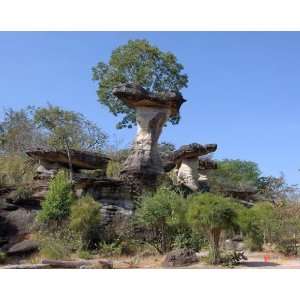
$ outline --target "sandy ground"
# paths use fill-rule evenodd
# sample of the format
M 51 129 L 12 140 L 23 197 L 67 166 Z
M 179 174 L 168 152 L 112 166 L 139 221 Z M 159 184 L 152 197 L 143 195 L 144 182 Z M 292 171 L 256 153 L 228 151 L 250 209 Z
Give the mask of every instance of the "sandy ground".
M 249 260 L 241 262 L 240 266 L 236 266 L 233 268 L 244 269 L 300 269 L 300 257 L 285 257 L 279 254 L 270 252 L 246 252 L 245 254 Z M 160 255 L 154 255 L 156 256 L 138 257 L 140 256 L 130 257 L 126 256 L 122 257 L 118 257 L 106 258 L 107 259 L 113 259 L 114 269 L 134 269 L 138 268 L 149 269 L 156 269 L 162 268 L 161 266 L 164 256 Z M 208 252 L 204 251 L 197 254 L 199 257 L 199 262 L 185 267 L 181 267 L 184 269 L 222 269 L 227 268 L 222 266 L 215 266 L 209 265 L 203 262 L 201 258 L 203 256 L 207 256 Z M 8 264 L 21 263 L 39 263 L 42 259 L 38 256 L 30 260 L 26 260 L 21 262 L 11 262 Z M 92 258 L 99 258 L 99 256 L 96 256 Z

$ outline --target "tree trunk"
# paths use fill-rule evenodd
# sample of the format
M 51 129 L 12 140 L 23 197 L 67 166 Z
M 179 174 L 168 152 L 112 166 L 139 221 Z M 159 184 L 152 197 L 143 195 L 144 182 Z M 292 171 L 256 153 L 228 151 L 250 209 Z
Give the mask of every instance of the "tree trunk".
M 212 229 L 210 233 L 210 239 L 209 237 L 210 247 L 210 260 L 212 264 L 219 264 L 220 262 L 220 253 L 219 244 L 221 231 L 217 229 Z
M 73 170 L 71 157 L 69 145 L 67 139 L 65 142 L 65 146 L 68 158 L 69 170 L 70 181 L 72 184 L 73 180 Z

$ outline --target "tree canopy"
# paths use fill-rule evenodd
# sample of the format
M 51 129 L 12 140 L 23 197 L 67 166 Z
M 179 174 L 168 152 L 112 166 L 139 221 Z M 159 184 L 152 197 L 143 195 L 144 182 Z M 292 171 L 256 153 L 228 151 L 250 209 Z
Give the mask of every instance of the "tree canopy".
M 71 111 L 64 110 L 56 106 L 49 105 L 45 108 L 39 108 L 35 111 L 34 120 L 38 127 L 44 129 L 48 135 L 48 145 L 58 148 L 65 148 L 66 142 L 69 148 L 81 150 L 100 151 L 102 148 L 107 138 L 106 134 L 95 124 L 85 118 L 82 114 Z
M 218 168 L 209 172 L 209 178 L 211 189 L 214 191 L 220 192 L 233 189 L 233 190 L 244 189 L 256 189 L 258 179 L 261 173 L 257 164 L 253 162 L 249 161 L 237 160 L 232 160 L 226 159 L 218 162 Z
M 108 63 L 100 62 L 92 68 L 93 80 L 98 81 L 98 88 L 97 93 L 100 103 L 106 105 L 115 116 L 121 114 L 125 115 L 121 121 L 117 124 L 117 128 L 131 127 L 136 123 L 134 110 L 127 107 L 112 94 L 112 90 L 117 84 L 129 82 L 139 84 L 151 92 L 178 91 L 187 86 L 188 80 L 187 75 L 182 73 L 183 69 L 183 65 L 177 62 L 176 56 L 170 52 L 164 52 L 152 45 L 146 40 L 138 40 L 129 40 L 127 44 L 121 46 L 115 49 L 112 53 Z M 179 117 L 177 116 L 170 119 L 171 123 L 175 124 L 179 122 Z

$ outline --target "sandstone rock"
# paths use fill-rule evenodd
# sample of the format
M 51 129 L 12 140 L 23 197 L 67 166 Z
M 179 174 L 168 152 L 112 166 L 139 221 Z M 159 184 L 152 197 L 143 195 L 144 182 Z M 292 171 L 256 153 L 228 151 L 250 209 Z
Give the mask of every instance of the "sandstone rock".
M 132 84 L 122 84 L 113 89 L 113 94 L 126 104 L 129 108 L 134 108 L 136 112 L 137 130 L 137 134 L 133 145 L 132 150 L 124 164 L 124 167 L 122 171 L 123 176 L 125 179 L 129 176 L 126 174 L 133 174 L 135 178 L 144 183 L 144 185 L 155 184 L 156 176 L 164 173 L 163 167 L 159 153 L 157 143 L 162 130 L 163 125 L 167 121 L 169 117 L 176 116 L 179 112 L 180 107 L 184 101 L 185 101 L 180 93 L 170 92 L 159 94 L 150 93 L 138 85 Z
M 198 262 L 198 259 L 195 251 L 190 249 L 179 249 L 171 251 L 167 254 L 162 264 L 163 267 L 181 267 L 185 266 Z
M 216 162 L 209 159 L 199 159 L 199 163 L 198 170 L 201 171 L 206 170 L 217 169 L 217 164 Z
M 182 184 L 189 188 L 191 191 L 195 192 L 199 190 L 199 181 L 198 183 L 199 175 L 198 177 L 199 169 L 199 162 L 198 157 L 216 151 L 218 145 L 212 144 L 203 145 L 195 143 L 190 144 L 182 146 L 178 150 L 174 151 L 172 156 L 173 160 L 176 164 L 178 169 L 177 179 L 179 184 Z
M 32 253 L 38 249 L 38 243 L 32 240 L 25 240 L 23 241 L 18 243 L 9 248 L 7 252 L 8 255 L 19 255 Z
M 66 151 L 60 150 L 56 150 L 42 149 L 39 148 L 27 151 L 26 154 L 32 158 L 40 162 L 43 167 L 47 170 L 54 170 L 59 168 L 64 167 L 68 168 L 68 157 Z M 96 169 L 106 169 L 108 162 L 110 159 L 106 156 L 102 154 L 92 152 L 84 151 L 72 150 L 70 151 L 72 163 L 74 170 L 79 169 L 95 170 Z M 54 171 L 49 171 L 50 175 Z

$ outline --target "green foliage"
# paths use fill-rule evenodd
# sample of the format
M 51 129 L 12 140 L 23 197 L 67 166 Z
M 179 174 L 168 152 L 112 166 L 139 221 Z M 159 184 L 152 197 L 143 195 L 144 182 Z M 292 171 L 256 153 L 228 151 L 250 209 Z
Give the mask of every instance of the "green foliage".
M 0 154 L 20 154 L 25 152 L 29 148 L 34 145 L 37 146 L 45 145 L 45 141 L 43 137 L 41 132 L 37 129 L 34 123 L 33 119 L 34 107 L 27 107 L 19 110 L 8 109 L 4 114 L 4 119 L 0 123 Z
M 187 230 L 183 233 L 177 234 L 175 237 L 173 244 L 173 248 L 176 249 L 182 249 L 186 248 L 187 249 L 191 249 L 197 252 L 207 245 L 207 240 L 204 235 L 200 234 L 202 233 L 197 233 L 197 234 L 191 230 Z
M 218 264 L 220 261 L 220 244 L 219 246 L 221 232 L 223 231 L 235 229 L 237 226 L 237 215 L 236 206 L 231 199 L 222 197 L 222 196 L 210 193 L 205 193 L 203 194 L 193 194 L 188 198 L 189 204 L 187 214 L 187 220 L 193 230 L 198 233 L 205 235 L 208 240 L 210 248 L 210 260 L 212 264 Z
M 33 181 L 34 173 L 34 168 L 30 161 L 21 155 L 17 154 L 4 154 L 0 156 L 0 186 L 11 185 L 18 185 L 30 183 Z
M 107 166 L 106 173 L 107 176 L 113 178 L 118 178 L 120 177 L 120 173 L 122 169 L 122 164 L 118 161 L 114 160 L 110 160 Z
M 99 249 L 100 256 L 101 255 L 105 257 L 109 257 L 120 256 L 122 252 L 122 247 L 118 241 L 111 243 L 107 243 L 104 241 L 99 244 L 100 251 Z
M 247 260 L 247 258 L 244 254 L 244 252 L 238 251 L 234 251 L 232 252 L 226 253 L 221 255 L 221 262 L 223 266 L 227 267 L 232 268 L 235 266 L 239 265 L 242 260 Z
M 171 248 L 176 234 L 177 234 L 185 229 L 185 221 L 186 203 L 182 196 L 171 190 L 165 187 L 160 187 L 154 195 L 146 195 L 142 197 L 140 204 L 136 211 L 135 216 L 136 223 L 142 228 L 146 234 L 146 238 L 151 244 L 155 246 L 160 253 L 164 253 Z
M 4 264 L 7 258 L 7 256 L 5 252 L 1 251 L 0 252 L 0 264 Z
M 37 235 L 37 239 L 39 243 L 40 252 L 41 256 L 50 259 L 67 259 L 71 257 L 72 253 L 81 249 L 82 247 L 81 241 L 80 237 L 68 228 L 68 226 L 57 226 L 50 229 L 40 231 Z
M 99 151 L 101 150 L 107 138 L 106 134 L 103 133 L 102 130 L 93 123 L 87 120 L 82 114 L 71 111 L 64 110 L 56 106 L 48 105 L 48 108 L 39 108 L 35 111 L 34 120 L 38 127 L 46 131 L 48 138 L 48 144 L 56 148 L 66 148 L 66 146 L 73 149 Z
M 69 220 L 70 221 L 69 225 L 71 230 L 79 234 L 82 240 L 83 247 L 87 248 L 91 247 L 93 243 L 98 242 L 100 238 L 100 227 L 101 215 L 100 211 L 101 205 L 97 202 L 90 196 L 87 195 L 81 198 L 74 203 L 71 208 L 71 212 Z
M 157 92 L 170 91 L 170 90 L 179 91 L 184 87 L 187 87 L 188 79 L 187 74 L 182 74 L 183 66 L 177 62 L 177 58 L 171 52 L 163 52 L 158 48 L 152 45 L 146 40 L 140 40 L 129 40 L 127 44 L 116 48 L 112 53 L 108 63 L 100 62 L 92 69 L 93 75 L 93 79 L 99 82 L 97 93 L 100 103 L 106 105 L 115 116 L 121 113 L 125 115 L 122 121 L 118 123 L 117 128 L 130 127 L 136 123 L 134 110 L 127 107 L 112 94 L 112 90 L 117 84 L 130 82 L 138 84 L 151 91 Z M 171 119 L 171 123 L 178 123 L 178 117 Z
M 264 200 L 268 200 L 273 202 L 284 201 L 282 200 L 287 200 L 291 194 L 297 192 L 297 190 L 296 186 L 290 186 L 286 183 L 283 175 L 279 176 L 281 177 L 267 176 L 258 178 L 257 185 L 258 193 L 260 197 Z
M 68 179 L 67 173 L 63 171 L 59 171 L 49 184 L 49 190 L 46 196 L 44 201 L 42 203 L 42 208 L 37 217 L 39 222 L 43 223 L 47 223 L 52 221 L 59 222 L 65 219 L 69 216 L 70 212 L 70 208 L 74 200 L 74 197 L 72 193 L 72 188 L 71 184 Z
M 16 194 L 17 200 L 29 200 L 32 196 L 33 192 L 31 188 L 32 187 L 21 185 L 19 186 L 18 186 L 16 190 Z
M 260 175 L 260 171 L 256 163 L 250 161 L 234 160 L 230 160 L 226 159 L 218 162 L 218 168 L 213 170 L 209 171 L 209 182 L 212 192 L 224 192 L 232 190 L 234 191 L 238 190 L 251 189 L 255 189 L 257 184 L 258 179 Z
M 245 243 L 247 247 L 248 248 L 252 251 L 261 251 L 263 246 L 264 240 L 263 233 L 261 229 L 260 222 L 260 221 L 257 215 L 253 209 L 248 209 L 244 208 L 246 209 L 240 211 L 238 216 L 238 220 L 240 227 L 241 230 L 244 235 L 245 239 Z
M 80 250 L 78 254 L 79 258 L 82 259 L 91 259 L 92 257 L 92 255 L 89 251 L 85 250 Z

